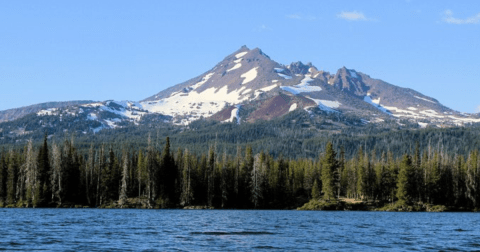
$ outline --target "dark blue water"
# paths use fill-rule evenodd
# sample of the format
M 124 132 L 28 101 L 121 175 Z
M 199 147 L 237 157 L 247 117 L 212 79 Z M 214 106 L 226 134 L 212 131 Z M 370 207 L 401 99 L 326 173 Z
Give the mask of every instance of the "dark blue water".
M 368 212 L 253 211 L 189 210 L 112 210 L 90 209 L 0 209 L 0 249 L 6 250 L 91 251 L 185 251 L 278 250 L 299 251 L 320 250 L 355 251 L 456 250 L 467 251 L 480 250 L 480 214 L 470 213 L 402 213 Z

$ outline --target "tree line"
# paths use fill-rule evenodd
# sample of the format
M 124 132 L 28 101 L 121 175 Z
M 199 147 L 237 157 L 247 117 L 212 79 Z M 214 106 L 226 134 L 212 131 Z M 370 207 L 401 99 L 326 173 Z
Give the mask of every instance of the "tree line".
M 377 154 L 377 150 L 368 151 L 361 146 L 353 157 L 346 159 L 344 146 L 335 146 L 330 142 L 326 143 L 323 151 L 314 158 L 292 158 L 276 157 L 262 151 L 254 153 L 251 146 L 238 146 L 235 154 L 231 155 L 213 143 L 206 152 L 197 155 L 186 148 L 171 149 L 169 137 L 165 138 L 165 145 L 161 147 L 152 143 L 150 136 L 144 149 L 133 149 L 121 144 L 96 146 L 92 144 L 86 153 L 80 153 L 72 140 L 65 139 L 62 144 L 50 143 L 45 135 L 42 145 L 36 146 L 30 140 L 22 150 L 3 150 L 0 155 L 0 205 L 14 207 L 40 207 L 77 206 L 100 207 L 110 206 L 119 207 L 138 207 L 140 203 L 146 208 L 174 208 L 190 206 L 207 206 L 216 208 L 261 209 L 289 209 L 298 207 L 312 199 L 331 201 L 344 197 L 386 204 L 411 204 L 424 203 L 449 206 L 458 209 L 474 209 L 480 206 L 480 162 L 478 151 L 474 150 L 465 156 L 445 150 L 439 146 L 423 148 L 417 143 L 411 152 L 399 156 L 387 150 Z

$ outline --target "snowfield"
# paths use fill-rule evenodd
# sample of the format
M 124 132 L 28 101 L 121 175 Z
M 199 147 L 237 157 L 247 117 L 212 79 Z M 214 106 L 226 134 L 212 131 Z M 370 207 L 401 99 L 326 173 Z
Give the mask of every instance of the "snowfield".
M 358 80 L 358 76 L 355 71 L 356 70 L 348 70 L 349 73 L 352 78 L 357 78 Z
M 240 123 L 239 110 L 241 106 L 242 105 L 236 105 L 236 106 L 231 112 L 231 117 L 223 122 L 233 122 L 234 118 L 238 119 L 237 120 L 237 124 L 239 124 Z
M 320 109 L 327 112 L 339 112 L 335 110 L 332 108 L 338 108 L 341 104 L 337 101 L 332 101 L 316 99 L 312 98 L 307 96 L 308 99 L 310 99 L 315 102 Z
M 309 83 L 310 82 L 314 79 L 311 78 L 311 75 L 305 75 L 304 79 L 300 82 L 300 84 L 293 86 L 285 86 L 279 87 L 282 89 L 293 94 L 297 95 L 301 93 L 315 92 L 322 91 L 322 88 L 318 86 L 310 86 Z
M 277 75 L 285 79 L 292 79 L 292 77 L 281 73 L 277 73 Z
M 252 69 L 245 73 L 240 76 L 241 78 L 245 78 L 244 79 L 241 85 L 247 84 L 248 83 L 254 80 L 257 76 L 257 71 L 258 67 L 256 67 Z
M 236 58 L 240 58 L 244 56 L 249 52 L 247 51 L 243 52 L 241 52 L 235 55 Z
M 141 104 L 144 109 L 150 112 L 159 113 L 172 116 L 189 116 L 189 120 L 182 122 L 186 124 L 201 117 L 208 117 L 223 109 L 227 103 L 232 104 L 238 104 L 248 99 L 248 96 L 242 96 L 243 91 L 248 91 L 245 86 L 238 89 L 229 91 L 227 86 L 224 86 L 219 89 L 212 87 L 207 89 L 200 93 L 193 90 L 188 93 L 178 93 L 167 98 L 152 102 L 144 102 Z
M 430 100 L 422 97 L 416 96 L 414 96 L 415 98 L 423 100 L 428 102 L 435 103 L 437 102 L 435 102 Z
M 206 83 L 214 74 L 215 73 L 211 73 L 207 74 L 204 78 L 203 76 L 202 80 L 194 85 L 191 86 L 191 88 L 195 90 L 196 89 Z
M 377 100 L 372 100 L 370 96 L 366 95 L 368 96 L 364 96 L 364 101 L 370 104 L 375 107 L 381 111 L 385 113 L 390 114 L 390 113 L 385 106 L 380 105 L 380 98 L 376 99 Z

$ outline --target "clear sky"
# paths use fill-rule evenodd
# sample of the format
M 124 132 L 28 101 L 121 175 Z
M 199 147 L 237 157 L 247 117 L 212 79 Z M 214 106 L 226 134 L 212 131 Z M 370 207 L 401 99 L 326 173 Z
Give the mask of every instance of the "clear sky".
M 166 88 L 194 77 L 208 70 L 229 54 L 246 44 L 250 48 L 259 47 L 275 61 L 286 64 L 296 61 L 311 62 L 318 68 L 335 73 L 338 68 L 345 66 L 398 86 L 411 88 L 435 98 L 448 107 L 463 112 L 480 112 L 480 2 L 475 0 L 464 1 L 418 0 L 365 1 L 252 1 L 248 0 L 236 1 L 83 1 L 0 1 L 0 110 L 51 101 L 86 100 L 142 100 Z

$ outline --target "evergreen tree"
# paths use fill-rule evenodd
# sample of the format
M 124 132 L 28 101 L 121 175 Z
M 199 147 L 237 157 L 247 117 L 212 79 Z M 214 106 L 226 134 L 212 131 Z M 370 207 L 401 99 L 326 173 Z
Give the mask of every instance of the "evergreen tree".
M 128 196 L 127 195 L 128 190 L 127 186 L 128 186 L 127 182 L 129 179 L 129 175 L 128 171 L 129 169 L 128 156 L 129 155 L 124 152 L 123 154 L 122 169 L 122 176 L 121 189 L 119 199 L 119 204 L 122 206 L 127 203 Z
M 356 169 L 356 186 L 357 198 L 363 198 L 366 194 L 366 185 L 365 166 L 364 155 L 362 147 L 360 147 L 358 151 L 355 171 Z
M 312 193 L 312 199 L 317 200 L 319 200 L 321 197 L 321 195 L 317 181 L 318 180 L 315 180 L 313 185 L 311 195 Z
M 37 189 L 38 185 L 37 175 L 38 173 L 38 169 L 32 142 L 32 140 L 29 140 L 27 146 L 26 160 L 22 169 L 23 170 L 24 178 L 21 180 L 25 180 L 26 194 L 27 206 L 30 205 L 37 206 L 38 202 L 38 197 L 39 197 Z
M 263 168 L 264 170 L 264 157 L 265 159 L 263 152 L 261 153 L 256 155 L 254 161 L 253 167 L 251 175 L 251 188 L 252 202 L 255 208 L 261 207 L 261 201 L 263 198 L 263 192 L 265 188 L 263 187 L 264 183 Z
M 467 166 L 466 170 L 467 176 L 466 175 L 467 192 L 467 196 L 470 201 L 472 206 L 476 208 L 479 204 L 479 189 L 480 185 L 479 180 L 479 168 L 480 168 L 478 164 L 479 160 L 478 155 L 478 151 L 472 151 L 469 155 L 466 166 Z
M 338 170 L 339 165 L 336 159 L 336 154 L 334 150 L 333 151 L 333 146 L 331 142 L 327 142 L 325 155 L 322 161 L 322 190 L 324 194 L 324 199 L 332 200 L 337 198 L 338 177 L 335 176 L 335 174 Z
M 46 206 L 48 199 L 51 194 L 50 179 L 51 170 L 50 166 L 49 155 L 47 140 L 47 136 L 45 133 L 43 144 L 40 149 L 38 154 L 37 161 L 37 172 L 38 170 L 36 181 L 37 179 L 37 185 L 35 189 L 36 201 L 35 206 Z
M 141 197 L 142 188 L 144 187 L 146 179 L 146 174 L 145 159 L 142 151 L 140 149 L 138 156 L 137 173 L 138 171 L 137 179 L 138 177 L 138 197 Z
M 397 187 L 397 191 L 396 195 L 400 204 L 411 204 L 413 199 L 413 195 L 415 190 L 415 186 L 414 182 L 415 178 L 415 170 L 413 166 L 412 161 L 409 155 L 405 154 L 402 159 L 400 166 L 398 177 Z
M 7 178 L 8 174 L 7 172 L 8 168 L 7 163 L 7 159 L 6 154 L 4 149 L 1 154 L 0 163 L 0 205 L 4 205 L 6 201 L 7 191 Z
M 190 154 L 186 148 L 185 151 L 183 155 L 184 157 L 183 163 L 182 180 L 182 184 L 181 205 L 186 206 L 190 205 L 191 204 L 191 200 L 193 200 L 193 195 L 191 179 L 191 170 L 192 170 L 191 166 L 192 166 Z
M 17 192 L 18 170 L 18 165 L 16 155 L 16 153 L 12 151 L 14 150 L 10 150 L 8 157 L 9 157 L 8 166 L 7 188 L 7 204 L 12 205 L 16 203 L 17 197 L 16 198 Z
M 224 208 L 226 205 L 228 199 L 227 182 L 228 184 L 227 178 L 228 180 L 227 156 L 226 151 L 225 149 L 223 156 L 221 170 L 221 185 L 220 183 L 221 191 L 221 208 Z
M 178 180 L 176 176 L 177 172 L 174 160 L 171 154 L 170 145 L 170 140 L 167 136 L 165 146 L 162 153 L 161 160 L 161 164 L 162 176 L 164 177 L 163 182 L 164 186 L 164 190 L 162 194 L 162 198 L 165 198 L 169 200 L 169 202 L 175 202 L 175 181 Z
M 214 151 L 212 147 L 210 147 L 208 155 L 207 164 L 207 170 L 208 176 L 207 174 L 208 179 L 207 194 L 207 200 L 208 206 L 213 206 L 213 199 L 215 195 L 215 155 Z

